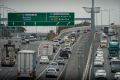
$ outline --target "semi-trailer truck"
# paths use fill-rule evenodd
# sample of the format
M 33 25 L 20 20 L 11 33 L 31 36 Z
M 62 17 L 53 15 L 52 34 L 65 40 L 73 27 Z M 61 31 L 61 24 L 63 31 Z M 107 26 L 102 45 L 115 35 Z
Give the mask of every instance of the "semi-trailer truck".
M 33 50 L 22 50 L 18 52 L 17 57 L 17 79 L 22 78 L 26 77 L 25 78 L 35 79 L 36 77 L 36 63 L 37 65 L 36 52 Z
M 18 50 L 17 47 L 16 49 L 14 44 L 11 44 L 10 40 L 8 43 L 4 45 L 4 46 L 1 50 L 1 66 L 5 66 L 3 67 L 8 66 L 14 66 L 16 62 L 16 54 Z

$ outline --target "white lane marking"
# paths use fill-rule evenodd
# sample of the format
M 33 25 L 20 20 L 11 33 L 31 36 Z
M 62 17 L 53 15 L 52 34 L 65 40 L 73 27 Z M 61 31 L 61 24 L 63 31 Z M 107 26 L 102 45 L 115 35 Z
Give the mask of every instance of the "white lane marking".
M 91 57 L 92 53 L 92 50 L 93 42 L 90 47 L 89 53 L 86 66 L 83 74 L 82 80 L 86 80 L 88 74 L 90 62 Z M 94 38 L 93 41 L 95 39 L 95 35 L 94 34 Z
M 65 65 L 59 76 L 58 76 L 56 80 L 60 80 L 59 79 L 65 69 L 67 65 L 69 60 L 68 60 L 66 65 L 65 63 Z
M 37 80 L 42 76 L 40 75 L 44 75 L 43 74 L 49 66 L 49 64 L 39 75 L 37 78 Z M 61 48 L 62 47 L 60 47 L 57 52 L 52 61 L 51 61 L 52 63 L 55 59 Z
M 83 74 L 82 80 L 86 80 L 86 76 L 88 75 L 86 75 L 88 72 L 89 66 L 90 58 L 91 60 L 92 48 L 92 44 L 90 47 L 89 57 L 88 55 L 87 63 Z
M 58 77 L 57 80 L 59 80 L 60 77 L 65 69 L 67 65 L 69 60 L 68 60 L 66 64 Z M 77 40 L 75 44 L 72 45 L 72 50 L 73 48 L 78 42 L 81 38 L 83 36 L 80 36 L 78 40 Z M 80 66 L 79 65 L 79 67 L 80 67 Z
M 89 80 L 91 80 L 91 78 L 92 66 L 93 66 L 92 63 L 90 69 Z
M 41 76 L 46 70 L 49 66 L 49 64 L 39 75 L 37 78 L 37 80 L 41 77 Z M 53 62 L 55 59 L 61 48 L 60 46 L 56 54 L 51 62 Z M 81 37 L 81 35 L 77 41 L 75 42 L 77 43 L 73 44 L 72 47 L 72 49 L 74 45 L 75 47 L 75 44 L 77 44 L 78 41 Z M 68 63 L 68 62 L 67 61 L 67 63 Z M 62 73 L 61 72 L 61 74 L 62 74 Z M 59 78 L 58 77 L 58 79 L 59 79 Z

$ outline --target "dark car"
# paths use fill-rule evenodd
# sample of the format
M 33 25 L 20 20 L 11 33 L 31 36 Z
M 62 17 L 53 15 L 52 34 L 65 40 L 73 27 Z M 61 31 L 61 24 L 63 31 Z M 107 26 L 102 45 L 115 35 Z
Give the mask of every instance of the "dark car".
M 66 59 L 70 58 L 70 52 L 66 50 L 60 50 L 60 57 L 62 57 Z

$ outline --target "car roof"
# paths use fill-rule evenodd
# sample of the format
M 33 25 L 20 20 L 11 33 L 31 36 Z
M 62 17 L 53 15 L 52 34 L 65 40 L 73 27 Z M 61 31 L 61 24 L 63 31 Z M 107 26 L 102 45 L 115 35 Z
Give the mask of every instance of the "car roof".
M 32 54 L 36 52 L 33 50 L 22 50 L 17 53 L 27 53 L 31 54 L 32 52 Z
M 52 67 L 48 67 L 47 70 L 52 69 L 56 70 L 56 68 Z
M 115 74 L 120 74 L 120 72 L 116 72 Z
M 104 72 L 106 71 L 103 69 L 99 69 L 95 72 L 101 72 L 99 73 Z

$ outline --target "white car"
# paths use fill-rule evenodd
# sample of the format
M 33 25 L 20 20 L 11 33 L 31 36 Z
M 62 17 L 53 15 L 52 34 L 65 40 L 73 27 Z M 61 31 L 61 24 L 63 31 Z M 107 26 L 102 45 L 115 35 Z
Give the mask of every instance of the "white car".
M 96 71 L 95 74 L 95 79 L 98 79 L 103 80 L 108 78 L 106 77 L 107 75 L 105 70 L 101 69 L 100 69 Z
M 94 66 L 97 67 L 103 67 L 104 66 L 104 62 L 100 60 L 95 60 L 94 62 Z
M 40 59 L 40 64 L 45 63 L 49 64 L 49 60 L 48 56 L 41 56 Z
M 120 72 L 116 72 L 114 76 L 114 80 L 120 80 Z
M 71 45 L 71 43 L 69 42 L 65 42 L 65 47 L 70 47 Z
M 52 76 L 57 77 L 58 73 L 59 72 L 55 69 L 57 68 L 47 68 L 46 71 L 46 77 Z
M 59 65 L 63 64 L 61 65 L 65 65 L 65 63 L 64 58 L 60 57 L 56 59 L 56 61 Z
M 102 60 L 100 61 L 104 62 L 104 60 L 103 56 L 97 56 L 96 55 L 95 60 Z
M 96 51 L 96 54 L 103 54 L 105 52 L 101 51 Z
M 95 55 L 97 56 L 97 54 L 104 54 L 103 51 L 96 51 Z
M 60 46 L 60 45 L 58 40 L 54 40 L 53 43 L 54 46 Z
M 72 51 L 71 47 L 65 47 L 64 50 L 69 51 L 71 54 L 72 52 Z
M 97 51 L 102 51 L 102 48 L 97 48 Z
M 57 62 L 51 62 L 49 66 L 49 68 L 55 68 L 58 72 L 59 70 L 59 66 Z
M 102 57 L 103 59 L 103 54 L 96 54 L 96 57 Z

